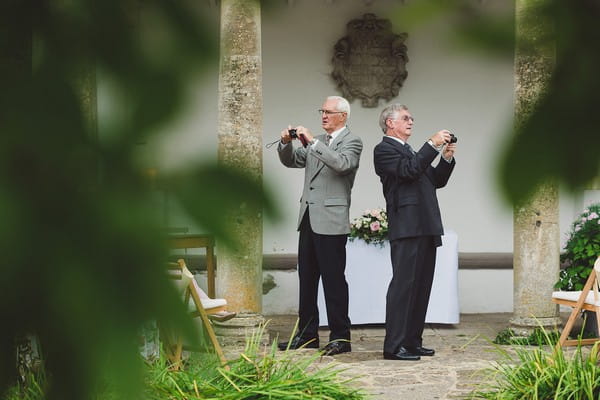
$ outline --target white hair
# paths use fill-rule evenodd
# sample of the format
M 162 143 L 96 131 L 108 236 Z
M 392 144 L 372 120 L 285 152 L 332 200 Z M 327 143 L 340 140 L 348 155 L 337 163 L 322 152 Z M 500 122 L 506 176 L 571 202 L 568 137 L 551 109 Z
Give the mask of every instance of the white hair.
M 344 98 L 340 96 L 328 96 L 326 100 L 334 100 L 338 101 L 336 107 L 337 111 L 345 112 L 348 119 L 350 115 L 350 105 L 348 101 Z
M 406 106 L 402 104 L 391 104 L 382 110 L 379 120 L 379 124 L 383 132 L 386 133 L 387 131 L 387 127 L 386 123 L 387 119 L 395 119 L 399 111 L 404 110 L 409 110 Z

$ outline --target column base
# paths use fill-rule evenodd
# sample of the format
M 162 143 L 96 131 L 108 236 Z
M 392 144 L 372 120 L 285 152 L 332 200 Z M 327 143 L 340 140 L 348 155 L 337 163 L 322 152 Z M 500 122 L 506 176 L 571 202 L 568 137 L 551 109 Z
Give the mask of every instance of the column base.
M 548 330 L 554 330 L 558 328 L 562 323 L 561 317 L 555 316 L 557 317 L 543 317 L 539 318 L 525 317 L 514 317 L 509 320 L 510 328 L 519 336 L 528 336 L 537 328 L 542 328 Z
M 213 321 L 213 325 L 216 336 L 222 346 L 238 346 L 245 345 L 248 339 L 257 342 L 261 345 L 267 345 L 269 341 L 269 337 L 268 332 L 264 329 L 265 319 L 261 314 L 253 313 L 239 313 L 236 317 L 224 322 Z

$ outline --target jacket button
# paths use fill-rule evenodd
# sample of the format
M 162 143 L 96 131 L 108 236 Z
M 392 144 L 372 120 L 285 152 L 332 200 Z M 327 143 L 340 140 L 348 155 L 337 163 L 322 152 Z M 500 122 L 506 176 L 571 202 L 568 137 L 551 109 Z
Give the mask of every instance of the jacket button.
M 311 187 L 308 189 L 312 190 L 315 188 Z

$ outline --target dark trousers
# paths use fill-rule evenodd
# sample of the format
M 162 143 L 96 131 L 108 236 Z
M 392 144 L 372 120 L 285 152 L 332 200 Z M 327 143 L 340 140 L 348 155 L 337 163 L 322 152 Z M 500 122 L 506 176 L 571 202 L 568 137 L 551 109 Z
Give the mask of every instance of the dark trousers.
M 318 337 L 319 313 L 317 305 L 319 277 L 322 281 L 331 340 L 342 339 L 350 340 L 350 320 L 348 314 L 348 286 L 345 278 L 346 252 L 345 247 L 347 240 L 347 235 L 324 235 L 313 232 L 310 223 L 308 208 L 300 225 L 298 257 L 299 291 L 299 320 L 298 333 L 305 338 Z
M 388 289 L 386 300 L 386 334 L 384 342 L 384 352 L 395 354 L 401 346 L 407 348 L 421 346 L 426 314 L 432 285 L 435 266 L 436 253 L 439 237 L 425 236 L 391 240 L 391 256 L 393 272 L 393 276 Z

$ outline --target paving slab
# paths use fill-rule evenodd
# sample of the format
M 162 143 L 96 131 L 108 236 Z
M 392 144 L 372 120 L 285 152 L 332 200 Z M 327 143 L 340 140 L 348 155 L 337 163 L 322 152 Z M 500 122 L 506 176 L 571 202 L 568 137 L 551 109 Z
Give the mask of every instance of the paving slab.
M 355 384 L 364 389 L 376 400 L 465 399 L 482 382 L 486 379 L 482 371 L 491 367 L 494 361 L 501 358 L 498 347 L 492 343 L 498 332 L 508 327 L 512 313 L 496 313 L 492 314 L 462 314 L 460 323 L 455 325 L 427 324 L 424 333 L 424 347 L 435 348 L 436 354 L 432 357 L 422 357 L 420 361 L 406 361 L 384 360 L 382 350 L 385 331 L 383 325 L 354 326 L 352 330 L 352 352 L 330 357 L 325 356 L 318 359 L 315 363 L 317 367 L 335 363 L 344 370 L 343 376 L 356 378 Z M 267 316 L 270 340 L 288 340 L 296 320 L 296 316 Z M 319 333 L 321 344 L 327 343 L 329 331 L 322 328 Z M 295 350 L 299 354 L 313 354 L 315 349 Z M 502 346 L 503 350 L 509 346 Z
M 501 352 L 507 352 L 514 355 L 516 348 L 536 349 L 536 346 L 498 346 L 492 342 L 499 332 L 509 327 L 509 321 L 512 317 L 512 313 L 492 313 L 488 314 L 461 314 L 460 323 L 455 325 L 427 324 L 423 336 L 424 340 L 423 345 L 436 351 L 434 357 L 422 357 L 420 361 L 406 361 L 384 360 L 382 351 L 385 332 L 384 325 L 361 325 L 352 327 L 352 352 L 338 355 L 317 357 L 313 365 L 316 369 L 334 364 L 342 370 L 341 375 L 353 379 L 353 383 L 367 392 L 372 400 L 397 400 L 466 399 L 471 398 L 470 394 L 489 379 L 487 374 L 497 361 L 505 359 Z M 290 315 L 266 316 L 268 337 L 265 342 L 287 341 L 290 337 L 296 321 L 296 316 Z M 227 345 L 224 349 L 228 359 L 236 359 L 243 349 Z M 289 350 L 293 355 L 304 356 L 314 356 L 316 349 Z M 319 332 L 321 345 L 327 344 L 329 331 L 322 328 Z M 562 318 L 565 322 L 568 314 L 562 314 Z

